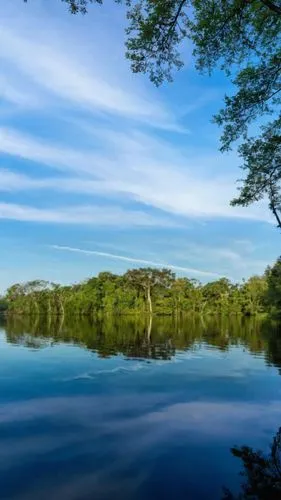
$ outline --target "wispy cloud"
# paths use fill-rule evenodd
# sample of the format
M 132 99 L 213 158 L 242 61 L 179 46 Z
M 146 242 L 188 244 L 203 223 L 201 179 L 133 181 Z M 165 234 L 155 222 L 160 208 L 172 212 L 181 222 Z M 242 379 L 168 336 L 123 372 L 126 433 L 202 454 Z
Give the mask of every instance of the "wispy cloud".
M 84 171 L 88 173 L 92 172 L 91 165 L 95 157 L 84 151 L 78 151 L 74 149 L 60 146 L 55 144 L 49 144 L 42 140 L 34 138 L 27 134 L 25 134 L 10 128 L 0 127 L 0 152 L 42 164 L 56 170 L 71 171 L 80 173 Z
M 52 248 L 63 251 L 78 253 L 86 255 L 90 255 L 104 257 L 111 259 L 138 264 L 141 264 L 147 266 L 159 267 L 163 268 L 167 268 L 183 272 L 189 274 L 194 274 L 199 276 L 210 277 L 218 277 L 222 275 L 214 272 L 204 271 L 192 268 L 184 267 L 168 263 L 158 262 L 143 259 L 120 255 L 97 251 L 89 250 L 78 248 L 66 246 L 56 245 L 52 245 Z
M 153 92 L 147 92 L 145 88 L 138 85 L 133 86 L 129 83 L 130 69 L 126 70 L 128 80 L 126 85 L 124 79 L 124 73 L 119 79 L 118 62 L 112 58 L 108 52 L 104 56 L 107 61 L 107 68 L 103 65 L 103 42 L 96 46 L 91 45 L 91 57 L 92 64 L 86 64 L 83 43 L 83 34 L 81 30 L 76 34 L 82 42 L 76 45 L 74 34 L 77 29 L 73 24 L 71 32 L 63 25 L 59 27 L 62 31 L 61 36 L 53 28 L 53 21 L 48 18 L 47 11 L 40 17 L 30 18 L 24 23 L 18 23 L 15 16 L 9 24 L 6 19 L 0 23 L 0 58 L 10 71 L 20 74 L 23 82 L 34 88 L 34 93 L 44 93 L 57 99 L 57 105 L 65 106 L 70 104 L 89 113 L 102 113 L 122 116 L 162 128 L 180 130 L 175 117 Z M 11 99 L 18 101 L 18 92 Z M 111 67 L 111 75 L 106 69 Z M 107 37 L 112 36 L 107 31 Z M 8 52 L 4 47 L 9 47 Z M 2 92 L 7 93 L 2 87 Z
M 221 273 L 227 275 L 231 275 L 233 281 L 238 281 L 246 276 L 254 274 L 262 274 L 267 266 L 273 259 L 268 255 L 269 260 L 261 259 L 260 256 L 259 247 L 254 248 L 246 245 L 241 247 L 236 245 L 234 240 L 229 242 L 229 247 L 225 246 L 220 246 L 209 243 L 204 244 L 188 243 L 180 241 L 177 246 L 168 251 L 169 255 L 174 259 L 179 260 L 184 263 L 187 256 L 195 265 L 199 267 L 205 264 L 206 260 L 206 256 L 210 266 L 220 269 Z
M 0 203 L 0 219 L 4 219 L 31 222 L 49 223 L 82 224 L 100 226 L 131 227 L 133 226 L 146 227 L 160 226 L 165 227 L 174 227 L 177 223 L 167 218 L 154 216 L 141 211 L 133 211 L 125 210 L 119 207 L 109 206 L 69 206 L 56 209 L 44 208 L 38 208 L 24 205 L 20 205 L 9 203 Z
M 98 180 L 98 184 L 93 183 L 93 194 L 97 189 L 113 193 L 122 193 L 124 197 L 161 210 L 181 216 L 210 218 L 223 217 L 259 220 L 268 222 L 272 220 L 262 204 L 250 208 L 230 207 L 229 202 L 235 192 L 234 175 L 223 176 L 219 167 L 224 160 L 215 155 L 197 157 L 189 150 L 179 151 L 165 141 L 150 137 L 134 130 L 128 133 L 107 131 L 99 132 L 91 139 L 100 145 L 93 149 L 77 150 L 48 143 L 28 136 L 12 129 L 1 127 L 0 132 L 0 152 L 42 163 L 50 168 L 72 173 L 80 176 L 87 176 L 89 181 Z M 52 182 L 46 182 L 46 187 L 52 187 Z M 89 194 L 91 184 L 89 184 L 87 191 Z
M 234 249 L 230 247 L 224 246 L 213 245 L 209 243 L 208 245 L 199 244 L 194 242 L 187 242 L 183 240 L 180 240 L 180 245 L 178 241 L 176 245 L 171 244 L 172 248 L 172 253 L 178 258 L 183 259 L 187 255 L 191 257 L 199 262 L 203 262 L 206 258 L 206 254 L 208 254 L 208 258 L 214 262 L 221 263 L 224 261 L 227 261 L 235 264 L 240 262 L 245 256 L 245 252 Z
M 15 81 L 15 78 L 9 78 L 8 76 L 0 75 L 0 95 L 3 100 L 16 105 L 20 107 L 27 107 L 31 108 L 39 104 L 37 100 L 27 89 L 23 90 L 22 86 Z
M 113 184 L 93 180 L 86 177 L 80 177 L 82 178 L 74 177 L 59 176 L 51 177 L 32 177 L 3 168 L 4 169 L 0 169 L 0 192 L 7 192 L 16 193 L 22 191 L 28 191 L 49 190 L 61 192 L 78 193 L 92 195 L 96 193 L 105 195 L 110 193 L 111 199 L 115 190 Z

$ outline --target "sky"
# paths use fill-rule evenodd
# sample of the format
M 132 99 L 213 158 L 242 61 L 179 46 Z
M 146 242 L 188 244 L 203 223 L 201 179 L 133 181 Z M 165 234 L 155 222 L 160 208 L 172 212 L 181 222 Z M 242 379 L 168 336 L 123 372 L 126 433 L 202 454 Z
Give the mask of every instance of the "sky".
M 0 41 L 0 293 L 13 283 L 39 278 L 61 283 L 75 283 L 105 270 L 123 274 L 128 268 L 148 266 L 170 267 L 179 275 L 198 279 L 203 282 L 226 276 L 235 281 L 263 272 L 266 266 L 273 263 L 280 253 L 280 234 L 265 204 L 256 204 L 248 208 L 230 207 L 229 202 L 237 192 L 237 181 L 243 174 L 239 167 L 241 161 L 234 151 L 223 155 L 218 151 L 220 130 L 211 121 L 212 115 L 222 107 L 224 95 L 232 91 L 229 81 L 218 71 L 211 77 L 196 74 L 189 44 L 182 48 L 185 68 L 175 75 L 173 83 L 156 88 L 145 75 L 133 75 L 124 54 L 124 36 L 125 16 L 122 7 L 107 2 L 103 7 L 93 5 L 86 16 L 71 16 L 65 5 L 58 0 L 16 0 L 1 6 Z

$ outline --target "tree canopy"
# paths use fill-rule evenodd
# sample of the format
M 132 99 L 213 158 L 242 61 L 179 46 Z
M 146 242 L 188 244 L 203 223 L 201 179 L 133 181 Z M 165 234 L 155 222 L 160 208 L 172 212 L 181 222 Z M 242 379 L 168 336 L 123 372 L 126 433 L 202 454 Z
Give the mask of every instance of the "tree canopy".
M 196 67 L 199 72 L 210 74 L 216 68 L 223 70 L 230 79 L 236 90 L 231 96 L 226 96 L 224 106 L 213 119 L 223 129 L 221 139 L 221 151 L 228 151 L 238 140 L 238 152 L 241 160 L 244 176 L 241 182 L 238 195 L 231 204 L 246 206 L 265 197 L 280 229 L 281 227 L 281 118 L 280 114 L 281 64 L 281 0 L 114 0 L 126 6 L 128 23 L 127 28 L 126 55 L 134 72 L 147 73 L 154 84 L 159 85 L 166 80 L 171 81 L 175 70 L 183 66 L 181 51 L 184 41 L 188 40 L 192 43 Z M 67 4 L 71 13 L 86 13 L 91 4 L 102 4 L 104 0 L 61 0 Z
M 135 288 L 143 290 L 144 292 L 150 314 L 153 312 L 151 296 L 151 291 L 156 287 L 160 287 L 169 288 L 172 283 L 175 279 L 175 275 L 168 269 L 163 268 L 162 270 L 157 269 L 153 268 L 140 268 L 138 269 L 134 269 L 127 271 L 124 277 L 126 282 Z
M 230 282 L 226 277 L 209 283 L 203 284 L 193 279 L 178 277 L 169 269 L 159 269 L 149 268 L 132 269 L 121 275 L 114 274 L 110 272 L 103 272 L 80 283 L 68 286 L 64 286 L 39 280 L 35 280 L 21 284 L 17 283 L 11 286 L 7 291 L 5 296 L 1 298 L 2 308 L 8 307 L 8 314 L 25 315 L 56 315 L 60 316 L 69 315 L 96 317 L 102 314 L 127 315 L 133 314 L 180 315 L 185 313 L 204 315 L 239 315 L 252 316 L 266 312 L 281 313 L 281 257 L 272 267 L 268 267 L 262 276 L 253 276 L 239 284 Z

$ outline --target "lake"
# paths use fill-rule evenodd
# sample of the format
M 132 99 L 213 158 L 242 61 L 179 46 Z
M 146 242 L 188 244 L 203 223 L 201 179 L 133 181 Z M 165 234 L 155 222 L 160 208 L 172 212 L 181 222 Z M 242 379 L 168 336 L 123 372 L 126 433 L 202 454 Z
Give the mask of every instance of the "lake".
M 241 481 L 241 461 L 232 455 L 230 449 L 234 445 L 248 445 L 266 450 L 281 423 L 281 328 L 274 321 L 247 319 L 154 318 L 152 322 L 145 318 L 106 318 L 102 321 L 37 317 L 3 320 L 0 329 L 0 469 L 1 499 L 35 500 L 166 499 L 210 500 L 221 499 L 223 485 L 237 494 Z

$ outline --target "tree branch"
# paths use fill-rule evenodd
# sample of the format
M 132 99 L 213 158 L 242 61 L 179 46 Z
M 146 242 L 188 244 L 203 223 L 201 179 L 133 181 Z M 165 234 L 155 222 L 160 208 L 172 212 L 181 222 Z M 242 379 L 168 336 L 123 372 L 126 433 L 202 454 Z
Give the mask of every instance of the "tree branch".
M 281 219 L 279 215 L 275 206 L 274 202 L 271 202 L 272 211 L 277 221 L 278 225 L 278 226 L 276 227 L 281 228 Z
M 278 213 L 278 210 L 275 204 L 274 195 L 274 189 L 272 185 L 272 182 L 270 182 L 270 207 L 276 219 L 278 224 L 278 228 L 281 228 L 281 219 Z
M 281 7 L 275 4 L 270 0 L 261 0 L 263 4 L 269 8 L 271 10 L 280 15 L 281 15 Z
M 168 23 L 167 23 L 163 21 L 162 24 L 165 26 L 169 26 L 169 33 L 174 28 L 177 23 L 178 19 L 185 4 L 187 0 L 181 0 L 181 1 L 178 8 L 176 13 L 173 19 Z

